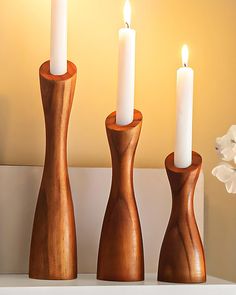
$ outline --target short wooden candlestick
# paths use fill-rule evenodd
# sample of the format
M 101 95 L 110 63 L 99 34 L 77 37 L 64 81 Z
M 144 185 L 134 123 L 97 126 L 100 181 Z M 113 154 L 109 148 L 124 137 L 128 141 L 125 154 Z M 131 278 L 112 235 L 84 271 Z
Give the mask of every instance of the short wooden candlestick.
M 35 214 L 31 245 L 29 272 L 29 278 L 51 280 L 69 280 L 77 277 L 77 259 L 76 236 L 73 205 L 68 175 L 67 158 L 67 135 L 69 119 L 72 105 L 76 81 L 76 76 L 77 72 L 76 67 L 73 63 L 68 62 L 68 71 L 65 75 L 59 76 L 50 75 L 50 69 L 49 62 L 45 62 L 40 69 L 40 79 L 42 99 L 44 111 L 46 130 L 46 152 L 44 170 Z
M 194 152 L 193 153 L 193 160 L 192 164 L 189 168 L 183 169 L 176 168 L 174 165 L 174 153 L 168 156 L 165 162 L 167 172 L 172 192 L 172 196 L 173 200 L 171 216 L 165 235 L 161 250 L 159 263 L 158 280 L 160 281 L 176 283 L 202 283 L 206 281 L 206 273 L 204 252 L 198 228 L 196 222 L 194 212 L 194 192 L 201 168 L 202 163 L 202 159 L 200 155 Z
M 102 229 L 98 258 L 97 278 L 100 280 L 115 281 L 140 281 L 144 280 L 144 264 L 143 247 L 141 229 L 138 212 L 135 199 L 133 184 L 133 166 L 135 153 L 141 131 L 142 121 L 142 114 L 135 110 L 134 115 L 134 120 L 129 126 L 120 126 L 116 125 L 116 113 L 112 113 L 106 120 L 106 129 L 111 152 L 113 173 L 112 176 L 112 184 L 109 201 L 107 206 Z

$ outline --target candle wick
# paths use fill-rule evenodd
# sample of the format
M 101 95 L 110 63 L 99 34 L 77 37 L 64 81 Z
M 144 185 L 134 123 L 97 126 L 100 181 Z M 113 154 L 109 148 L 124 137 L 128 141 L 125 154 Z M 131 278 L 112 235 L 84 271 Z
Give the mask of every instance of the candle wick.
M 188 64 L 184 63 L 184 67 L 187 67 L 187 65 Z
M 130 28 L 130 26 L 128 22 L 125 23 L 128 29 Z

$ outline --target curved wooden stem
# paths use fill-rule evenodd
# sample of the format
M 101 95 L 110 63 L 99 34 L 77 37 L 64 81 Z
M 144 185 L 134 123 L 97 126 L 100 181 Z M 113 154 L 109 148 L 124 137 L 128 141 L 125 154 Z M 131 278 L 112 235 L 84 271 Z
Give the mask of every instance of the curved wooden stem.
M 76 238 L 74 214 L 73 205 L 69 181 L 67 163 L 67 135 L 69 119 L 72 105 L 76 81 L 76 66 L 68 61 L 68 72 L 62 76 L 54 76 L 50 74 L 50 69 L 49 62 L 45 62 L 40 69 L 40 81 L 46 128 L 46 152 L 44 170 L 35 214 L 31 245 L 29 276 L 36 279 L 59 280 L 67 280 L 77 278 L 77 267 Z
M 183 169 L 176 168 L 174 165 L 174 153 L 168 156 L 165 163 L 167 172 L 171 187 L 173 200 L 171 216 L 165 235 L 161 250 L 159 263 L 158 280 L 161 281 L 177 283 L 201 283 L 206 281 L 206 273 L 204 252 L 194 213 L 194 192 L 201 168 L 202 160 L 200 155 L 194 152 L 193 153 L 193 163 L 189 168 Z
M 100 242 L 98 261 L 97 278 L 101 280 L 116 281 L 140 281 L 144 280 L 144 262 L 141 228 L 134 194 L 133 183 L 133 166 L 135 153 L 141 131 L 142 121 L 142 113 L 135 111 L 134 116 L 134 120 L 129 126 L 116 126 L 116 114 L 112 113 L 106 120 L 106 129 L 110 147 L 112 159 L 112 164 L 113 170 L 111 192 L 104 219 Z

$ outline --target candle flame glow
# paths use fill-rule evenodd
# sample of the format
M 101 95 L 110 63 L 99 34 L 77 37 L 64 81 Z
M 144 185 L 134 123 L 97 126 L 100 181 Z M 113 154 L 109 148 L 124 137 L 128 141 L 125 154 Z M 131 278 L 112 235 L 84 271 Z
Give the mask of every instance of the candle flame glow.
M 189 52 L 187 44 L 186 46 L 185 44 L 182 48 L 182 62 L 184 67 L 188 67 L 189 56 Z
M 129 29 L 131 22 L 131 5 L 129 0 L 126 0 L 124 7 L 124 19 L 125 23 Z

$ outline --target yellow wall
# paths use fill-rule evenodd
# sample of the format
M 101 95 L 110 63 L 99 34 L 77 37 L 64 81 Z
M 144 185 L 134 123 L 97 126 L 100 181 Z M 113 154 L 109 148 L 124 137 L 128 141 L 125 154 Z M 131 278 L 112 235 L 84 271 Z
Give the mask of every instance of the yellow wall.
M 175 98 L 176 70 L 180 63 L 180 50 L 183 43 L 188 43 L 190 48 L 190 62 L 195 71 L 194 142 L 194 148 L 204 156 L 206 181 L 206 235 L 208 270 L 211 274 L 219 275 L 236 281 L 236 197 L 227 195 L 222 184 L 212 177 L 210 171 L 217 161 L 214 150 L 215 137 L 224 134 L 230 125 L 236 121 L 236 0 L 132 0 L 133 12 L 133 26 L 137 31 L 137 48 L 136 107 L 142 111 L 144 116 L 144 125 L 136 160 L 136 167 L 162 167 L 165 156 L 173 150 L 175 117 Z M 1 0 L 0 7 L 0 164 L 43 165 L 44 151 L 44 123 L 38 81 L 38 66 L 49 57 L 50 0 L 31 1 L 27 0 Z M 104 127 L 104 119 L 115 107 L 117 79 L 117 49 L 118 29 L 123 25 L 122 12 L 123 0 L 69 0 L 69 57 L 78 67 L 79 76 L 70 124 L 69 143 L 69 160 L 71 165 L 90 166 L 110 166 L 110 157 Z

